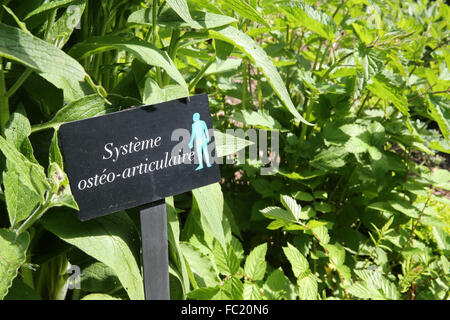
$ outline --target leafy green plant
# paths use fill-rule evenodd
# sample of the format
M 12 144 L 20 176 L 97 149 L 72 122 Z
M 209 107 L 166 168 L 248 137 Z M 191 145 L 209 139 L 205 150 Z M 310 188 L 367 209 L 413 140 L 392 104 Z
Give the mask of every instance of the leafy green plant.
M 136 105 L 152 104 L 204 92 L 209 96 L 217 137 L 223 137 L 226 129 L 262 129 L 279 133 L 279 171 L 273 175 L 258 175 L 264 164 L 252 158 L 221 166 L 222 182 L 166 199 L 168 223 L 171 299 L 449 299 L 449 174 L 447 161 L 449 150 L 449 7 L 442 1 L 329 0 L 325 1 L 214 0 L 93 1 L 89 0 L 18 1 L 3 0 L 0 15 L 0 147 L 2 153 L 0 207 L 0 299 L 144 299 L 138 213 L 135 208 L 83 223 L 76 220 L 77 205 L 72 196 L 58 142 L 58 127 L 65 122 L 97 116 Z M 241 138 L 218 139 L 218 155 L 231 157 L 251 143 Z M 81 276 L 73 278 L 73 266 L 81 269 Z

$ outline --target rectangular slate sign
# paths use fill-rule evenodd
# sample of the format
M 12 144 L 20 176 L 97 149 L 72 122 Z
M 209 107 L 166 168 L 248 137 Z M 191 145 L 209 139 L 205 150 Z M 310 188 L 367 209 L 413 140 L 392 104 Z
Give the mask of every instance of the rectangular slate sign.
M 133 108 L 93 118 L 67 123 L 60 127 L 59 133 L 63 155 L 72 193 L 80 208 L 78 216 L 80 220 L 87 220 L 122 210 L 153 202 L 169 196 L 178 194 L 220 181 L 219 167 L 216 160 L 214 139 L 208 99 L 207 95 L 202 94 L 183 99 Z

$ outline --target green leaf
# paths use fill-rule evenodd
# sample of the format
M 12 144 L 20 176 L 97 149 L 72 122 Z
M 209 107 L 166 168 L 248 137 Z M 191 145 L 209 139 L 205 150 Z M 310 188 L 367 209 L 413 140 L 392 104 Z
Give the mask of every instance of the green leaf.
M 251 6 L 246 2 L 243 0 L 222 0 L 221 3 L 222 4 L 227 8 L 234 11 L 243 17 L 244 17 L 250 20 L 254 21 L 267 27 L 269 27 L 269 24 L 267 22 L 256 9 Z
M 17 275 L 19 269 L 26 261 L 26 252 L 30 242 L 30 237 L 27 231 L 17 236 L 16 233 L 5 229 L 0 229 L 0 301 L 7 295 L 8 291 Z
M 57 207 L 58 206 L 66 206 L 76 210 L 80 210 L 71 192 L 69 181 L 68 177 L 62 169 L 57 165 L 59 164 L 52 162 L 49 167 L 49 179 L 52 191 L 53 191 L 50 200 L 51 206 Z
M 273 63 L 262 48 L 251 38 L 247 35 L 239 30 L 231 26 L 229 26 L 224 28 L 215 30 L 209 30 L 209 34 L 212 38 L 222 40 L 231 43 L 245 53 L 249 59 L 253 61 L 258 69 L 260 69 L 267 79 L 272 87 L 289 111 L 295 118 L 296 121 L 300 121 L 310 125 L 312 125 L 303 118 L 299 113 L 293 103 L 281 77 Z
M 200 28 L 198 29 L 204 28 L 198 22 L 193 19 L 189 10 L 188 5 L 186 0 L 166 0 L 167 4 L 187 23 L 194 28 Z
M 121 299 L 111 296 L 107 294 L 96 293 L 92 293 L 92 294 L 87 295 L 82 298 L 81 300 L 121 300 Z
M 55 163 L 63 170 L 64 168 L 63 163 L 63 159 L 59 146 L 58 132 L 56 129 L 50 144 L 49 153 L 49 163 Z
M 263 286 L 263 291 L 265 299 L 274 300 L 279 300 L 285 295 L 287 285 L 289 280 L 287 278 L 284 274 L 281 268 L 279 268 L 270 273 L 267 280 Z
M 399 294 L 395 284 L 386 279 L 381 273 L 380 271 L 366 270 L 355 270 L 355 272 L 361 280 L 360 280 L 353 284 L 348 288 L 348 293 L 362 299 L 385 300 L 398 300 Z
M 180 246 L 184 257 L 190 269 L 194 275 L 196 281 L 199 286 L 203 286 L 210 287 L 217 285 L 219 280 L 213 266 L 211 259 L 190 243 L 185 242 L 181 242 Z
M 417 218 L 419 217 L 419 213 L 417 209 L 407 201 L 395 200 L 390 200 L 392 201 L 388 201 L 389 205 L 393 208 L 412 218 Z
M 26 284 L 25 283 L 20 277 L 16 277 L 13 282 L 12 286 L 10 288 L 6 297 L 4 297 L 4 300 L 42 300 L 38 293 L 32 288 Z
M 217 239 L 224 249 L 226 247 L 225 234 L 224 229 L 222 224 L 224 203 L 221 187 L 219 183 L 215 183 L 201 188 L 195 189 L 192 192 L 201 214 L 207 223 L 211 235 Z
M 298 191 L 293 195 L 294 197 L 295 198 L 301 201 L 313 201 L 314 198 L 313 197 L 310 193 L 302 191 Z
M 429 113 L 434 121 L 435 120 L 439 127 L 445 139 L 448 140 L 450 139 L 450 122 L 449 118 L 450 114 L 449 100 L 439 96 L 428 95 L 428 100 L 427 98 Z
M 332 263 L 336 268 L 339 266 L 344 264 L 345 260 L 345 249 L 338 243 L 334 244 L 323 244 L 323 247 L 327 249 Z
M 367 87 L 371 92 L 373 94 L 382 99 L 392 103 L 404 116 L 410 117 L 407 98 L 392 84 L 386 78 L 381 76 L 382 75 L 377 75 L 372 79 L 372 83 L 368 83 Z
M 267 263 L 265 260 L 267 249 L 267 243 L 263 243 L 252 250 L 247 257 L 245 263 L 244 268 L 244 272 L 246 276 L 250 277 L 253 281 L 262 280 L 264 277 L 266 271 Z M 245 288 L 244 290 L 244 297 L 245 295 Z
M 299 293 L 299 298 L 302 300 L 316 300 L 318 295 L 318 286 L 317 277 L 314 275 L 308 270 L 300 275 L 297 280 L 297 284 Z
M 309 265 L 307 259 L 301 254 L 299 250 L 289 243 L 287 243 L 288 245 L 287 247 L 283 247 L 283 251 L 286 256 L 292 267 L 292 270 L 296 278 L 299 278 L 301 274 L 305 273 L 305 272 L 309 271 Z
M 220 290 L 220 286 L 215 286 L 217 287 L 213 287 L 199 288 L 189 292 L 186 296 L 190 299 L 197 300 L 213 300 Z
M 228 244 L 226 252 L 223 248 L 218 242 L 215 242 L 214 249 L 214 261 L 217 268 L 220 273 L 227 275 L 233 275 L 239 271 L 240 265 L 239 259 L 237 257 L 232 246 Z
M 81 59 L 95 53 L 98 53 L 111 50 L 123 50 L 132 54 L 141 61 L 149 65 L 160 67 L 165 70 L 170 77 L 183 87 L 185 96 L 189 95 L 188 87 L 183 77 L 175 66 L 175 64 L 165 51 L 161 51 L 157 47 L 150 43 L 134 37 L 128 38 L 113 35 L 111 36 L 105 36 L 93 37 L 72 47 L 69 54 L 77 59 Z
M 36 208 L 41 201 L 43 201 L 43 197 L 34 190 L 27 186 L 21 179 L 19 174 L 13 165 L 10 165 L 7 171 L 3 171 L 3 179 L 5 198 L 9 219 L 12 229 L 16 229 L 18 223 L 26 219 Z
M 64 95 L 67 101 L 72 101 L 81 98 L 87 93 L 93 91 L 85 80 L 88 75 L 80 64 L 74 59 L 62 51 L 50 44 L 32 35 L 13 27 L 4 24 L 0 24 L 0 39 L 3 39 L 0 43 L 0 56 L 16 61 L 30 68 L 38 73 L 44 78 L 59 88 L 64 90 Z
M 303 26 L 308 29 L 316 33 L 320 36 L 329 40 L 334 41 L 336 29 L 336 26 L 332 18 L 325 13 L 317 10 L 310 5 L 302 2 L 291 1 L 283 3 L 280 9 L 286 13 L 289 20 L 293 25 L 298 26 Z
M 301 215 L 302 208 L 301 207 L 296 201 L 295 199 L 286 195 L 281 195 L 280 198 L 280 200 L 283 205 L 286 209 L 290 211 L 290 213 L 294 216 L 296 221 L 298 221 Z
M 207 29 L 221 27 L 233 23 L 237 20 L 228 16 L 208 12 L 198 11 L 193 11 L 191 14 L 192 19 L 203 29 Z M 180 18 L 178 14 L 172 9 L 168 9 L 163 11 L 158 17 L 158 26 L 166 28 L 189 28 L 192 26 Z M 148 8 L 133 12 L 128 18 L 127 22 L 131 24 L 137 24 L 153 26 L 152 17 L 152 8 Z
M 74 2 L 76 2 L 76 0 L 52 0 L 54 1 L 49 1 L 41 5 L 34 10 L 29 13 L 24 19 L 25 20 L 26 20 L 35 15 L 51 10 L 67 6 Z
M 261 210 L 259 211 L 266 217 L 272 219 L 280 219 L 280 220 L 288 222 L 293 223 L 297 222 L 297 218 L 293 215 L 291 211 L 288 211 L 278 207 L 268 207 Z
M 78 220 L 74 212 L 61 210 L 50 212 L 41 219 L 43 226 L 63 240 L 73 245 L 99 261 L 102 262 L 114 271 L 131 299 L 144 300 L 143 280 L 133 251 L 134 246 L 141 246 L 137 242 L 139 238 L 136 232 L 135 225 L 125 212 L 120 212 L 88 221 L 82 222 Z
M 103 115 L 110 112 L 116 111 L 116 108 L 114 108 L 105 103 L 104 99 L 97 95 L 90 95 L 77 100 L 72 102 L 68 104 L 57 112 L 50 121 L 46 122 L 46 123 L 34 125 L 32 128 L 33 131 L 37 131 L 45 129 L 52 128 L 58 129 L 61 125 L 67 122 L 85 119 L 98 116 Z
M 113 270 L 109 267 L 103 263 L 99 262 L 95 262 L 85 267 L 84 266 L 80 279 L 80 286 L 83 291 L 92 292 L 104 292 L 104 293 L 112 291 L 122 287 L 120 282 Z
M 233 115 L 233 119 L 237 121 L 242 122 L 248 125 L 268 130 L 277 130 L 284 131 L 280 123 L 270 115 L 267 111 L 263 110 L 256 111 L 240 110 Z
M 261 290 L 256 283 L 250 282 L 245 282 L 243 286 L 243 299 L 246 300 L 260 300 L 262 299 L 262 295 Z
M 149 77 L 145 80 L 145 84 L 143 92 L 143 97 L 142 102 L 145 104 L 150 104 L 150 105 L 177 99 L 182 98 L 186 96 L 186 94 L 183 87 L 179 85 L 169 85 L 161 89 L 155 80 Z
M 43 168 L 39 165 L 30 161 L 12 145 L 2 137 L 0 135 L 0 149 L 3 153 L 7 160 L 10 165 L 14 166 L 14 171 L 18 174 L 21 185 L 22 184 L 38 195 L 43 199 L 45 192 L 49 187 Z

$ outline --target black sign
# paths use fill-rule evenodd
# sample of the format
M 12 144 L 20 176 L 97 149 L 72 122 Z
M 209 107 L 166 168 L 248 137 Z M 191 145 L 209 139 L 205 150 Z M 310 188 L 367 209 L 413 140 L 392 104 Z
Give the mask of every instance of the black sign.
M 88 119 L 68 123 L 61 126 L 59 132 L 64 158 L 72 192 L 80 208 L 79 219 L 86 220 L 145 204 L 210 184 L 219 181 L 220 175 L 215 153 L 215 146 L 208 100 L 207 95 L 197 95 L 184 99 L 176 100 L 154 105 L 147 105 Z

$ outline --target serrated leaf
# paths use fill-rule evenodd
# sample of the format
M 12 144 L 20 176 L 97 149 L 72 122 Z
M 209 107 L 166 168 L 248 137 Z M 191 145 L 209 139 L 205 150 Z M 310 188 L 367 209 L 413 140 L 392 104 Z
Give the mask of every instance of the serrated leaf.
M 404 116 L 410 117 L 408 106 L 408 102 L 405 96 L 395 86 L 388 82 L 386 78 L 379 75 L 372 79 L 373 82 L 368 84 L 367 87 L 371 92 L 373 94 L 382 99 L 392 103 Z
M 299 293 L 299 298 L 302 300 L 316 300 L 318 295 L 318 284 L 316 276 L 314 276 L 308 269 L 308 271 L 300 275 L 297 280 L 297 284 Z
M 398 300 L 399 294 L 395 284 L 386 279 L 381 273 L 380 271 L 366 270 L 355 270 L 355 272 L 361 280 L 358 281 L 350 286 L 347 291 L 351 294 L 359 298 L 365 299 L 380 300 Z
M 26 262 L 26 252 L 30 242 L 30 238 L 29 233 L 25 232 L 17 236 L 15 232 L 10 231 L 6 229 L 0 229 L 0 301 L 7 295 L 8 291 L 17 275 L 19 268 Z
M 290 212 L 294 217 L 296 221 L 298 221 L 300 217 L 302 209 L 300 205 L 297 203 L 295 199 L 286 195 L 281 195 L 280 198 L 280 200 L 283 205 L 286 209 L 290 211 Z
M 243 17 L 244 17 L 250 20 L 254 21 L 267 27 L 269 27 L 269 25 L 266 21 L 256 9 L 251 6 L 246 2 L 243 0 L 222 0 L 221 3 L 227 8 L 236 12 Z
M 283 251 L 291 265 L 295 277 L 297 278 L 302 274 L 308 271 L 309 271 L 309 266 L 308 262 L 305 257 L 301 254 L 299 250 L 289 243 L 287 243 L 288 245 L 287 247 L 283 247 Z
M 243 286 L 243 299 L 246 300 L 260 300 L 262 299 L 262 295 L 261 290 L 256 283 L 245 282 Z
M 267 242 L 254 248 L 249 254 L 246 259 L 244 267 L 244 272 L 246 276 L 250 277 L 253 281 L 262 280 L 264 277 L 266 271 L 267 263 L 265 259 L 266 254 L 267 250 Z
M 449 117 L 450 113 L 449 100 L 442 97 L 429 95 L 427 100 L 428 104 L 429 113 L 433 119 L 438 125 L 445 139 L 448 140 L 450 139 L 450 122 Z
M 283 221 L 293 223 L 297 222 L 297 220 L 293 214 L 291 212 L 278 207 L 268 207 L 261 210 L 259 211 L 266 217 L 272 219 L 279 219 Z

